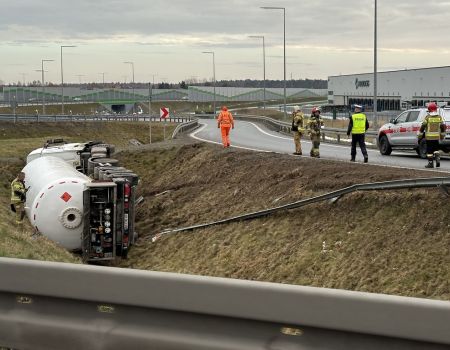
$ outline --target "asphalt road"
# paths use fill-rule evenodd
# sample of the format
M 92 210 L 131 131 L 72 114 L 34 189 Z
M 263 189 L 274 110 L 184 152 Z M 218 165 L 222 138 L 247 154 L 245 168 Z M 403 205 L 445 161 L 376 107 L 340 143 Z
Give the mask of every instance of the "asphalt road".
M 260 124 L 242 121 L 235 121 L 235 129 L 231 131 L 230 137 L 232 147 L 247 149 L 256 151 L 271 152 L 290 154 L 294 153 L 294 145 L 293 138 L 270 130 Z M 438 172 L 450 173 L 450 157 L 444 157 L 441 161 L 441 168 L 436 169 L 424 169 L 427 161 L 418 157 L 415 152 L 407 152 L 395 151 L 389 156 L 382 156 L 377 149 L 368 149 L 369 159 L 369 163 L 384 166 L 401 168 L 416 169 Z M 220 131 L 215 120 L 201 119 L 202 127 L 191 133 L 191 137 L 202 141 L 222 145 L 221 140 Z M 326 143 L 321 143 L 320 148 L 321 159 L 331 159 L 349 162 L 350 158 L 350 145 L 341 145 Z M 303 157 L 309 157 L 309 153 L 311 148 L 311 141 L 302 139 Z M 357 152 L 356 161 L 362 163 L 363 158 L 359 148 L 357 148 Z

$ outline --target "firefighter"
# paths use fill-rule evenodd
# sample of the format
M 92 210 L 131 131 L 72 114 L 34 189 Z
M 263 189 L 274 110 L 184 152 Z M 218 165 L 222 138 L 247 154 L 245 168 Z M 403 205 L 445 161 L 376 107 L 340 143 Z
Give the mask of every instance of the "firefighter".
M 24 209 L 24 205 L 26 198 L 26 193 L 28 189 L 25 188 L 25 172 L 20 172 L 15 179 L 11 182 L 11 211 L 15 212 L 16 218 L 16 224 L 22 224 L 25 213 Z
M 430 102 L 427 107 L 428 111 L 428 114 L 423 121 L 418 135 L 419 141 L 425 137 L 426 143 L 428 164 L 424 167 L 429 168 L 434 168 L 434 160 L 436 163 L 436 167 L 440 167 L 440 156 L 439 147 L 440 149 L 439 141 L 445 137 L 446 126 L 444 121 L 437 111 L 437 106 L 435 102 Z
M 308 133 L 310 136 L 312 143 L 312 147 L 310 152 L 310 156 L 313 157 L 320 158 L 320 154 L 319 150 L 320 142 L 321 130 L 324 125 L 322 118 L 320 116 L 320 110 L 318 107 L 314 107 L 311 112 L 311 115 L 308 121 L 307 127 L 308 129 Z
M 352 134 L 351 149 L 351 161 L 355 163 L 356 151 L 356 144 L 358 143 L 364 158 L 364 163 L 368 163 L 368 155 L 365 142 L 365 134 L 368 128 L 369 128 L 369 124 L 366 115 L 362 111 L 362 106 L 354 104 L 354 114 L 350 118 L 347 132 L 347 136 L 350 136 L 350 132 Z
M 292 129 L 294 136 L 295 150 L 294 155 L 302 155 L 301 139 L 305 130 L 304 127 L 304 115 L 299 106 L 294 106 L 294 109 L 292 115 Z
M 225 148 L 230 147 L 230 137 L 229 139 L 230 128 L 234 129 L 234 120 L 231 113 L 228 110 L 226 106 L 223 106 L 217 120 L 218 124 L 218 128 L 222 129 L 221 130 L 221 132 L 223 147 Z

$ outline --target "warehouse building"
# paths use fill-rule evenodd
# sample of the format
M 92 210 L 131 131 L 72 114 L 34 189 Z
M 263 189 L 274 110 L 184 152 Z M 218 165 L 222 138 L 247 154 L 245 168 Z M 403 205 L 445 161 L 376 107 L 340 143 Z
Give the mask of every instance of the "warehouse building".
M 450 66 L 443 67 L 438 67 L 380 72 L 377 75 L 377 111 L 383 111 L 390 110 L 394 111 L 408 108 L 425 106 L 428 101 L 436 101 L 450 104 Z M 373 72 L 372 73 L 332 76 L 328 77 L 328 103 L 334 105 L 344 105 L 349 106 L 353 104 L 360 104 L 364 105 L 366 110 L 373 110 L 374 76 Z

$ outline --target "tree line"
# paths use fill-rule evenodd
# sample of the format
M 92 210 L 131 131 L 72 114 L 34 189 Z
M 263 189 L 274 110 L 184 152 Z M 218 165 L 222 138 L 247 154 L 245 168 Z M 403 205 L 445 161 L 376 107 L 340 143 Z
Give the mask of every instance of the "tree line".
M 100 83 L 80 83 L 82 84 L 70 83 L 64 84 L 65 86 L 76 87 L 89 90 L 96 88 L 127 88 L 144 89 L 149 87 L 149 83 L 143 83 L 137 82 L 133 83 L 115 82 L 109 82 L 104 84 Z M 190 86 L 212 86 L 214 85 L 212 81 L 207 81 L 204 79 L 200 81 L 195 79 L 188 79 L 177 83 L 172 83 L 162 82 L 153 84 L 153 88 L 160 89 L 186 89 Z M 327 80 L 317 79 L 300 79 L 296 80 L 286 80 L 286 88 L 327 89 Z M 222 80 L 216 81 L 216 87 L 231 87 L 254 88 L 264 88 L 264 81 L 262 80 L 244 79 L 246 80 Z M 266 88 L 284 88 L 284 80 L 266 80 L 265 83 Z M 23 85 L 20 81 L 15 84 L 9 84 L 3 86 L 33 87 L 37 87 L 41 86 L 40 81 L 33 81 Z M 45 86 L 59 86 L 61 85 L 48 82 Z

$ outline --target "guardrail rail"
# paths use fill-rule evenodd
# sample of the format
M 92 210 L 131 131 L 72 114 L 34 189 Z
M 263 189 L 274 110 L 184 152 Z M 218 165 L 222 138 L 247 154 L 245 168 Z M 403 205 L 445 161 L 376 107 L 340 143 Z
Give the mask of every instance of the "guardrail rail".
M 261 349 L 371 349 L 414 350 L 425 349 L 436 350 L 447 349 L 450 344 L 450 302 L 281 284 L 94 266 L 0 258 L 0 346 L 21 349 L 45 350 L 60 349 L 172 349 L 207 350 L 222 349 L 250 350 Z

